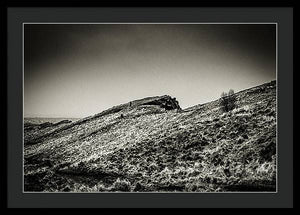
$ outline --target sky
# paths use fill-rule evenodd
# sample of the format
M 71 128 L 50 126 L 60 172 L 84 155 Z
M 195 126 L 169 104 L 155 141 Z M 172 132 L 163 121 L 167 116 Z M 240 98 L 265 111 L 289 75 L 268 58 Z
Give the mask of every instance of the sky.
M 182 109 L 211 101 L 219 98 L 222 92 L 232 89 L 236 92 L 271 81 L 276 79 L 276 24 L 270 24 L 24 24 L 24 117 L 86 117 L 100 112 L 113 106 L 149 96 L 168 95 L 177 98 Z

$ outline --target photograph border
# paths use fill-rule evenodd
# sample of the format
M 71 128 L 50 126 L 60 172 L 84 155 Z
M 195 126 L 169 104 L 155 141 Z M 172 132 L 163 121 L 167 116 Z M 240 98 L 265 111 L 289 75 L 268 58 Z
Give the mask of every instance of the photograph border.
M 8 8 L 8 36 L 8 117 L 8 164 L 8 188 L 8 207 L 116 207 L 245 207 L 293 207 L 293 181 L 292 177 L 293 161 L 293 141 L 291 125 L 293 119 L 292 98 L 293 55 L 292 50 L 293 8 L 288 8 L 79 8 Z M 278 152 L 276 162 L 280 161 L 279 165 L 292 167 L 291 169 L 284 169 L 277 165 L 276 193 L 242 193 L 238 192 L 222 193 L 182 193 L 178 192 L 156 193 L 127 193 L 98 192 L 94 193 L 69 193 L 68 197 L 59 193 L 54 193 L 50 195 L 38 193 L 23 193 L 20 189 L 20 172 L 15 170 L 23 167 L 22 150 L 18 144 L 18 140 L 23 139 L 23 100 L 18 100 L 23 94 L 21 78 L 13 75 L 20 74 L 20 59 L 22 64 L 22 56 L 20 43 L 22 23 L 44 22 L 88 22 L 115 23 L 119 20 L 137 24 L 155 22 L 172 24 L 181 20 L 185 20 L 181 23 L 198 23 L 217 22 L 217 20 L 228 23 L 238 20 L 244 23 L 266 22 L 277 23 L 277 34 L 276 41 L 279 45 L 276 49 L 276 60 L 280 55 L 278 69 L 276 63 L 276 93 L 278 97 L 276 109 L 280 106 L 285 114 L 283 119 L 277 110 L 276 140 L 277 145 L 276 150 L 280 149 L 285 153 Z M 287 145 L 279 148 L 280 138 L 281 133 Z M 285 68 L 285 77 L 278 72 Z M 19 157 L 20 161 L 13 160 Z M 279 125 L 281 119 L 283 123 Z

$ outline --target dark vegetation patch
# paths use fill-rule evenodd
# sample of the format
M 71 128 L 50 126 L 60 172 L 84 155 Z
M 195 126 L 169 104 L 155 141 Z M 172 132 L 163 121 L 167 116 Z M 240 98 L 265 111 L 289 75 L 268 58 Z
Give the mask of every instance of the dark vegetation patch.
M 27 191 L 43 191 L 45 188 L 45 184 L 44 180 L 43 180 L 47 173 L 45 172 L 41 172 L 39 173 L 38 173 L 27 175 L 24 176 L 24 190 Z

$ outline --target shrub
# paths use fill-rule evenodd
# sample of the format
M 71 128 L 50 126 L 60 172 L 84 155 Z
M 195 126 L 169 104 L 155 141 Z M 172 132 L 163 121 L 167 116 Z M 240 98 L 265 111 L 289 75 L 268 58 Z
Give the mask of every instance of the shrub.
M 236 107 L 236 97 L 234 93 L 234 90 L 230 89 L 228 93 L 224 92 L 222 92 L 221 96 L 221 100 L 220 104 L 223 111 L 224 112 L 228 112 L 232 110 Z

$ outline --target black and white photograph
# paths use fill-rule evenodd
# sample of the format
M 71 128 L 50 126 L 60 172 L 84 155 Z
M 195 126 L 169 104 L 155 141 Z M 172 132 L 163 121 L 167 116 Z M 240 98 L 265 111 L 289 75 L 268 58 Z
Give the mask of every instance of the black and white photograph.
M 118 193 L 125 192 L 136 193 L 140 192 L 149 193 L 214 193 L 277 192 L 277 164 L 278 160 L 277 145 L 277 23 L 32 23 L 23 23 L 23 192 L 65 193 L 97 193 L 101 192 Z

